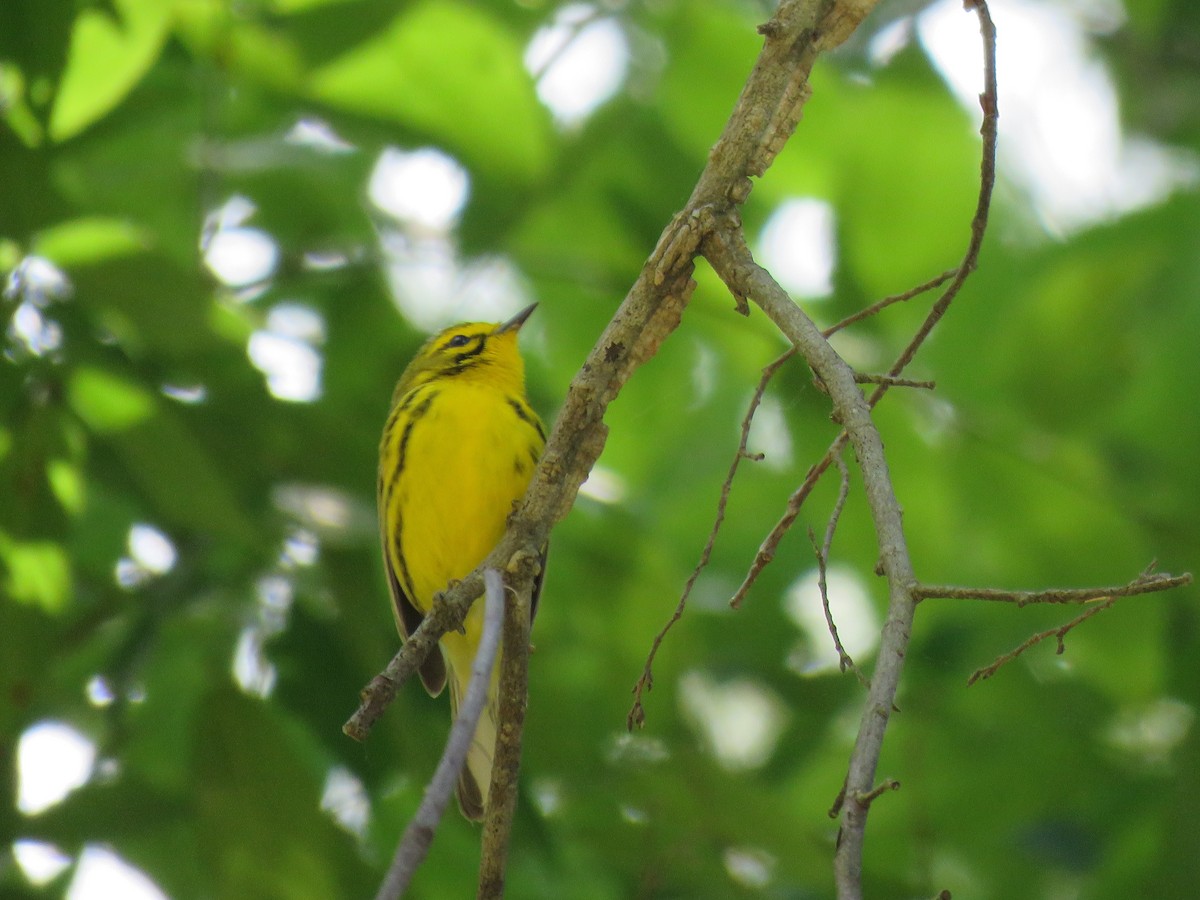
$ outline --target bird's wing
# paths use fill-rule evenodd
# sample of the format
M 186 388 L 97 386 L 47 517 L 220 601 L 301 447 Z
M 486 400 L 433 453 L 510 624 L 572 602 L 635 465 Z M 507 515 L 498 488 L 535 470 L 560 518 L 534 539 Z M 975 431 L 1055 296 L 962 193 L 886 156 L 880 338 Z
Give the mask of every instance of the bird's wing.
M 395 572 L 389 551 L 385 546 L 383 554 L 388 583 L 393 602 L 393 607 L 398 628 L 403 638 L 407 639 L 423 621 L 424 616 L 412 601 L 401 584 Z M 427 691 L 433 696 L 440 694 L 446 683 L 447 677 L 445 661 L 439 646 L 434 646 L 419 668 L 419 675 Z

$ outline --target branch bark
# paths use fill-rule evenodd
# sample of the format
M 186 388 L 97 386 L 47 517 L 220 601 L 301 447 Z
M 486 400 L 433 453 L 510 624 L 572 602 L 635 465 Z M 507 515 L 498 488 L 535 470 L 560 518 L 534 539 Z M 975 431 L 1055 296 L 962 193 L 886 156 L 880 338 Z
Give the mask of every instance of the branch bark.
M 510 833 L 517 803 L 522 734 L 527 707 L 531 616 L 530 595 L 527 591 L 511 593 L 505 606 L 503 652 L 499 694 L 499 726 L 493 760 L 492 777 L 483 831 L 478 900 L 498 900 L 503 897 Z
M 1192 580 L 1190 573 L 1178 576 L 1147 571 L 1125 585 L 1089 588 L 1053 589 L 1038 591 L 1018 591 L 999 589 L 922 584 L 914 591 L 918 600 L 933 599 L 966 599 L 1012 603 L 1020 607 L 1033 604 L 1074 604 L 1162 591 L 1190 584 Z
M 879 653 L 847 774 L 835 869 L 839 898 L 861 897 L 862 852 L 867 814 L 875 787 L 874 781 L 883 739 L 897 691 L 916 606 L 916 581 L 905 540 L 900 506 L 893 489 L 881 438 L 871 417 L 871 409 L 856 380 L 853 369 L 835 352 L 819 329 L 766 270 L 755 264 L 740 228 L 731 221 L 704 243 L 704 254 L 733 293 L 752 298 L 800 351 L 828 390 L 836 415 L 855 450 L 879 546 L 880 564 L 888 584 L 888 613 L 883 627 Z

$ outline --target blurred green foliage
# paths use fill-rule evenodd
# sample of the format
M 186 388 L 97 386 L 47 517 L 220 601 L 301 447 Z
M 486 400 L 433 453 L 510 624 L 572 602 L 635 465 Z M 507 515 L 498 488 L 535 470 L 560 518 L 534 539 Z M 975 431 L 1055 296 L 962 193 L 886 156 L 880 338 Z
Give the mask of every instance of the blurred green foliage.
M 394 303 L 395 295 L 444 296 L 436 321 L 459 319 L 464 295 L 502 285 L 542 303 L 525 333 L 532 397 L 548 421 L 575 371 L 698 174 L 756 54 L 765 5 L 744 0 L 576 6 L 574 35 L 599 21 L 618 27 L 631 53 L 622 89 L 577 124 L 559 123 L 539 98 L 525 48 L 561 11 L 544 2 L 349 0 L 8 0 L 0 6 L 0 270 L 7 278 L 0 406 L 0 895 L 62 896 L 72 867 L 36 886 L 15 862 L 14 841 L 44 841 L 74 860 L 86 846 L 107 846 L 175 899 L 369 897 L 443 747 L 447 706 L 409 684 L 364 748 L 339 733 L 361 687 L 397 648 L 373 530 L 375 447 L 394 380 L 424 334 Z M 792 587 L 814 567 L 804 529 L 823 530 L 836 485 L 823 483 L 740 614 L 724 606 L 791 491 L 835 434 L 825 399 L 795 362 L 769 388 L 764 463 L 743 466 L 710 567 L 659 657 L 645 732 L 624 734 L 631 688 L 703 545 L 757 372 L 783 348 L 760 314 L 742 320 L 704 264 L 684 325 L 611 407 L 606 477 L 557 530 L 535 637 L 523 783 L 508 884 L 512 898 L 829 898 L 835 824 L 825 815 L 839 788 L 864 694 L 852 677 L 798 672 L 828 638 L 807 635 L 788 611 Z M 1161 202 L 1054 238 L 1040 230 L 1021 185 L 1002 178 L 982 265 L 911 371 L 938 382 L 935 394 L 892 392 L 878 412 L 918 574 L 930 581 L 1024 588 L 1125 582 L 1155 558 L 1170 572 L 1199 562 L 1200 194 L 1187 188 Z M 1200 641 L 1194 589 L 1125 601 L 1068 636 L 1063 657 L 1044 645 L 968 691 L 968 674 L 1074 611 L 931 600 L 921 607 L 881 771 L 904 785 L 875 804 L 868 829 L 868 897 L 1188 897 L 1200 879 L 1192 819 L 1200 798 Z M 744 210 L 754 236 L 782 200 L 815 196 L 835 210 L 837 258 L 832 297 L 805 303 L 823 325 L 955 265 L 965 245 L 979 163 L 974 127 L 915 40 L 886 62 L 872 62 L 868 39 L 921 5 L 884 2 L 849 47 L 821 61 L 800 130 Z M 1092 37 L 1137 132 L 1195 154 L 1200 138 L 1194 3 L 1131 4 L 1127 21 Z M 469 175 L 469 197 L 454 228 L 438 238 L 390 218 L 367 198 L 369 178 L 384 148 L 439 148 Z M 38 814 L 18 810 L 18 741 L 45 721 L 65 723 L 95 744 L 97 762 L 87 784 Z M 427 899 L 472 896 L 478 831 L 449 815 L 412 892 Z M 918 299 L 840 335 L 839 345 L 864 370 L 885 368 L 927 307 Z M 834 561 L 882 616 L 873 534 L 855 478 Z M 221 283 L 201 254 L 238 225 L 270 237 L 278 260 L 252 285 Z M 319 391 L 282 388 L 263 375 L 278 346 L 319 365 Z M 459 290 L 431 294 L 411 279 L 430 245 L 451 260 Z M 755 759 L 720 749 L 766 722 L 774 728 Z M 219 219 L 235 196 L 251 204 L 238 222 Z

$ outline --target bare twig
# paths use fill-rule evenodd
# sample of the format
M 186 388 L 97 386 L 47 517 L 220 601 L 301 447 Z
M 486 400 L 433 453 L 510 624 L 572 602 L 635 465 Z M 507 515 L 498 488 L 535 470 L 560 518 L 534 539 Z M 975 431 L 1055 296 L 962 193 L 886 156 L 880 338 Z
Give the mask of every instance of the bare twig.
M 994 184 L 999 111 L 996 66 L 996 32 L 986 0 L 964 0 L 964 8 L 975 10 L 979 22 L 984 54 L 984 90 L 979 96 L 983 117 L 981 126 L 982 150 L 980 173 L 980 188 L 970 228 L 971 235 L 967 249 L 947 288 L 934 304 L 919 329 L 889 371 L 889 375 L 898 376 L 906 368 L 952 303 L 968 277 L 976 269 L 986 230 Z M 889 385 L 881 384 L 871 396 L 870 402 L 873 407 L 887 390 Z
M 958 267 L 948 270 L 933 278 L 904 292 L 886 297 L 867 307 L 847 317 L 822 332 L 827 338 L 849 326 L 872 316 L 894 304 L 907 301 L 940 286 L 955 276 L 960 271 Z
M 860 384 L 885 384 L 891 387 L 905 387 L 929 390 L 936 390 L 936 382 L 929 380 L 917 380 L 881 374 L 855 373 L 855 381 Z
M 894 779 L 888 778 L 871 790 L 856 796 L 856 801 L 861 804 L 868 806 L 875 800 L 887 792 L 892 791 L 899 790 L 901 786 L 900 782 Z
M 840 671 L 845 672 L 848 668 L 854 673 L 862 685 L 869 689 L 869 681 L 845 649 L 841 641 L 831 610 L 827 582 L 827 569 L 832 547 L 832 541 L 849 493 L 849 470 L 843 458 L 839 455 L 835 459 L 841 476 L 838 496 L 834 507 L 826 526 L 823 542 L 819 545 L 811 528 L 809 534 L 818 564 L 818 588 L 828 629 L 839 657 Z
M 578 17 L 560 23 L 563 27 L 554 27 L 558 41 L 549 54 L 530 70 L 530 76 L 533 81 L 539 81 L 562 57 L 580 37 L 584 30 L 606 16 L 606 11 L 597 7 L 575 7 L 583 13 Z
M 418 866 L 424 860 L 461 772 L 486 700 L 504 617 L 504 588 L 499 572 L 490 568 L 482 574 L 486 586 L 483 628 L 468 687 L 449 736 L 445 750 L 417 811 L 405 830 L 387 874 L 376 896 L 376 900 L 393 900 L 402 896 Z
M 1011 651 L 1000 656 L 991 664 L 975 671 L 968 679 L 968 686 L 991 677 L 1004 665 L 1014 660 L 1027 650 L 1049 637 L 1053 636 L 1057 638 L 1057 653 L 1061 655 L 1065 650 L 1064 640 L 1067 633 L 1089 618 L 1107 609 L 1117 602 L 1118 597 L 1108 597 L 1097 603 L 1062 626 L 1035 634 Z
M 653 689 L 653 663 L 659 648 L 666 635 L 683 614 L 690 594 L 699 576 L 708 565 L 715 542 L 723 521 L 734 478 L 743 459 L 760 460 L 762 456 L 748 453 L 747 447 L 752 422 L 770 381 L 776 373 L 796 352 L 794 345 L 765 367 L 741 424 L 739 444 L 721 488 L 715 519 L 698 562 L 686 582 L 674 612 L 655 637 L 645 663 L 643 672 L 633 689 L 635 699 L 627 718 L 627 728 L 642 727 L 645 721 L 645 713 L 642 701 L 643 693 Z
M 1145 572 L 1125 585 L 1076 589 L 1053 589 L 1041 591 L 1015 591 L 996 589 L 920 584 L 915 587 L 914 594 L 918 600 L 935 599 L 967 599 L 1013 603 L 1020 607 L 1033 604 L 1075 604 L 1113 598 L 1119 598 L 1167 590 L 1191 583 L 1193 577 L 1188 573 L 1178 576 L 1160 573 Z
M 446 594 L 435 595 L 432 609 L 420 626 L 407 639 L 382 673 L 375 675 L 360 694 L 360 706 L 353 716 L 343 725 L 343 733 L 358 741 L 365 741 L 373 725 L 393 699 L 399 686 L 417 670 L 445 632 L 461 625 L 462 620 L 446 602 Z M 478 579 L 468 579 L 469 586 L 478 592 Z M 460 584 L 453 593 L 465 593 L 466 584 Z
M 821 459 L 809 469 L 803 482 L 789 498 L 783 514 L 762 542 L 744 577 L 742 582 L 729 601 L 731 608 L 739 609 L 762 571 L 774 559 L 779 544 L 791 527 L 820 478 L 845 447 L 848 440 L 848 433 L 843 431 L 837 437 Z
M 1062 626 L 1037 633 L 1009 652 L 998 657 L 993 663 L 974 672 L 968 680 L 968 685 L 990 678 L 1004 665 L 1012 661 L 1030 648 L 1052 636 L 1057 638 L 1059 655 L 1065 651 L 1064 640 L 1067 633 L 1089 618 L 1110 607 L 1122 598 L 1163 591 L 1190 584 L 1192 580 L 1190 572 L 1177 576 L 1153 572 L 1153 562 L 1138 577 L 1123 585 L 1106 587 L 1075 589 L 1054 589 L 1042 591 L 1012 591 L 993 589 L 919 584 L 913 591 L 917 599 L 965 599 L 1012 603 L 1019 607 L 1036 604 L 1095 604 Z
M 529 590 L 511 593 L 505 606 L 504 639 L 499 691 L 499 726 L 493 760 L 492 778 L 483 832 L 478 900 L 498 900 L 503 897 L 510 832 L 517 803 L 522 735 L 528 696 L 527 690 L 531 615 Z
M 862 896 L 862 867 L 868 807 L 857 800 L 858 795 L 870 789 L 876 773 L 889 714 L 892 709 L 910 637 L 916 601 L 911 591 L 913 584 L 911 565 L 904 548 L 902 530 L 898 548 L 887 547 L 888 538 L 875 511 L 880 497 L 873 495 L 868 481 L 868 497 L 881 541 L 881 562 L 889 583 L 889 604 L 868 699 L 848 768 L 847 793 L 850 799 L 843 811 L 834 868 L 839 900 L 859 900 Z M 967 250 L 954 278 L 928 314 L 922 326 L 887 374 L 899 376 L 945 312 L 977 263 L 985 232 L 995 178 L 998 96 L 995 61 L 996 33 L 985 0 L 966 0 L 977 11 L 984 48 L 984 91 L 980 98 L 983 111 L 980 187 Z M 865 478 L 874 461 L 865 457 L 856 442 L 856 446 Z M 870 408 L 883 396 L 889 386 L 880 384 L 869 401 Z M 901 560 L 892 555 L 897 550 L 905 554 Z M 849 420 L 842 423 L 853 436 Z M 882 470 L 886 478 L 886 463 Z
M 868 805 L 860 799 L 870 793 L 907 648 L 916 601 L 911 591 L 916 582 L 906 547 L 899 507 L 893 492 L 879 437 L 870 418 L 870 407 L 887 392 L 888 384 L 879 385 L 868 404 L 862 397 L 851 372 L 807 318 L 765 271 L 753 263 L 741 233 L 731 227 L 706 241 L 703 252 L 736 295 L 753 297 L 789 338 L 802 347 L 806 360 L 829 390 L 838 418 L 855 448 L 864 477 L 868 503 L 880 542 L 880 562 L 889 584 L 889 604 L 876 667 L 848 769 L 841 830 L 835 860 L 835 873 L 839 899 L 854 900 L 861 897 L 862 856 Z M 984 0 L 970 0 L 979 15 L 984 38 L 986 63 L 981 187 L 968 248 L 957 271 L 912 340 L 887 373 L 898 377 L 943 315 L 976 264 L 986 225 L 994 177 L 995 131 L 997 110 L 994 58 L 995 33 Z M 811 471 L 804 485 L 809 485 L 829 463 L 824 461 Z M 761 571 L 763 552 L 761 548 L 754 567 Z M 840 435 L 831 452 L 840 452 Z M 787 512 L 795 520 L 792 501 Z

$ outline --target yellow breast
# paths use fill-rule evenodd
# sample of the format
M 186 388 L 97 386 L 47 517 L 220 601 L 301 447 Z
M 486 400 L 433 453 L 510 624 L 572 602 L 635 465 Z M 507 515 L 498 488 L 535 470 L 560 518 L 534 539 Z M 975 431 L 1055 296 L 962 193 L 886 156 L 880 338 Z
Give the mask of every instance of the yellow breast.
M 505 393 L 478 382 L 450 379 L 417 389 L 423 394 L 411 405 L 411 417 L 400 434 L 391 435 L 403 464 L 389 499 L 389 517 L 407 570 L 413 603 L 423 612 L 429 610 L 434 594 L 470 573 L 486 556 L 502 536 L 514 503 L 524 494 L 541 448 L 536 428 L 522 418 Z

